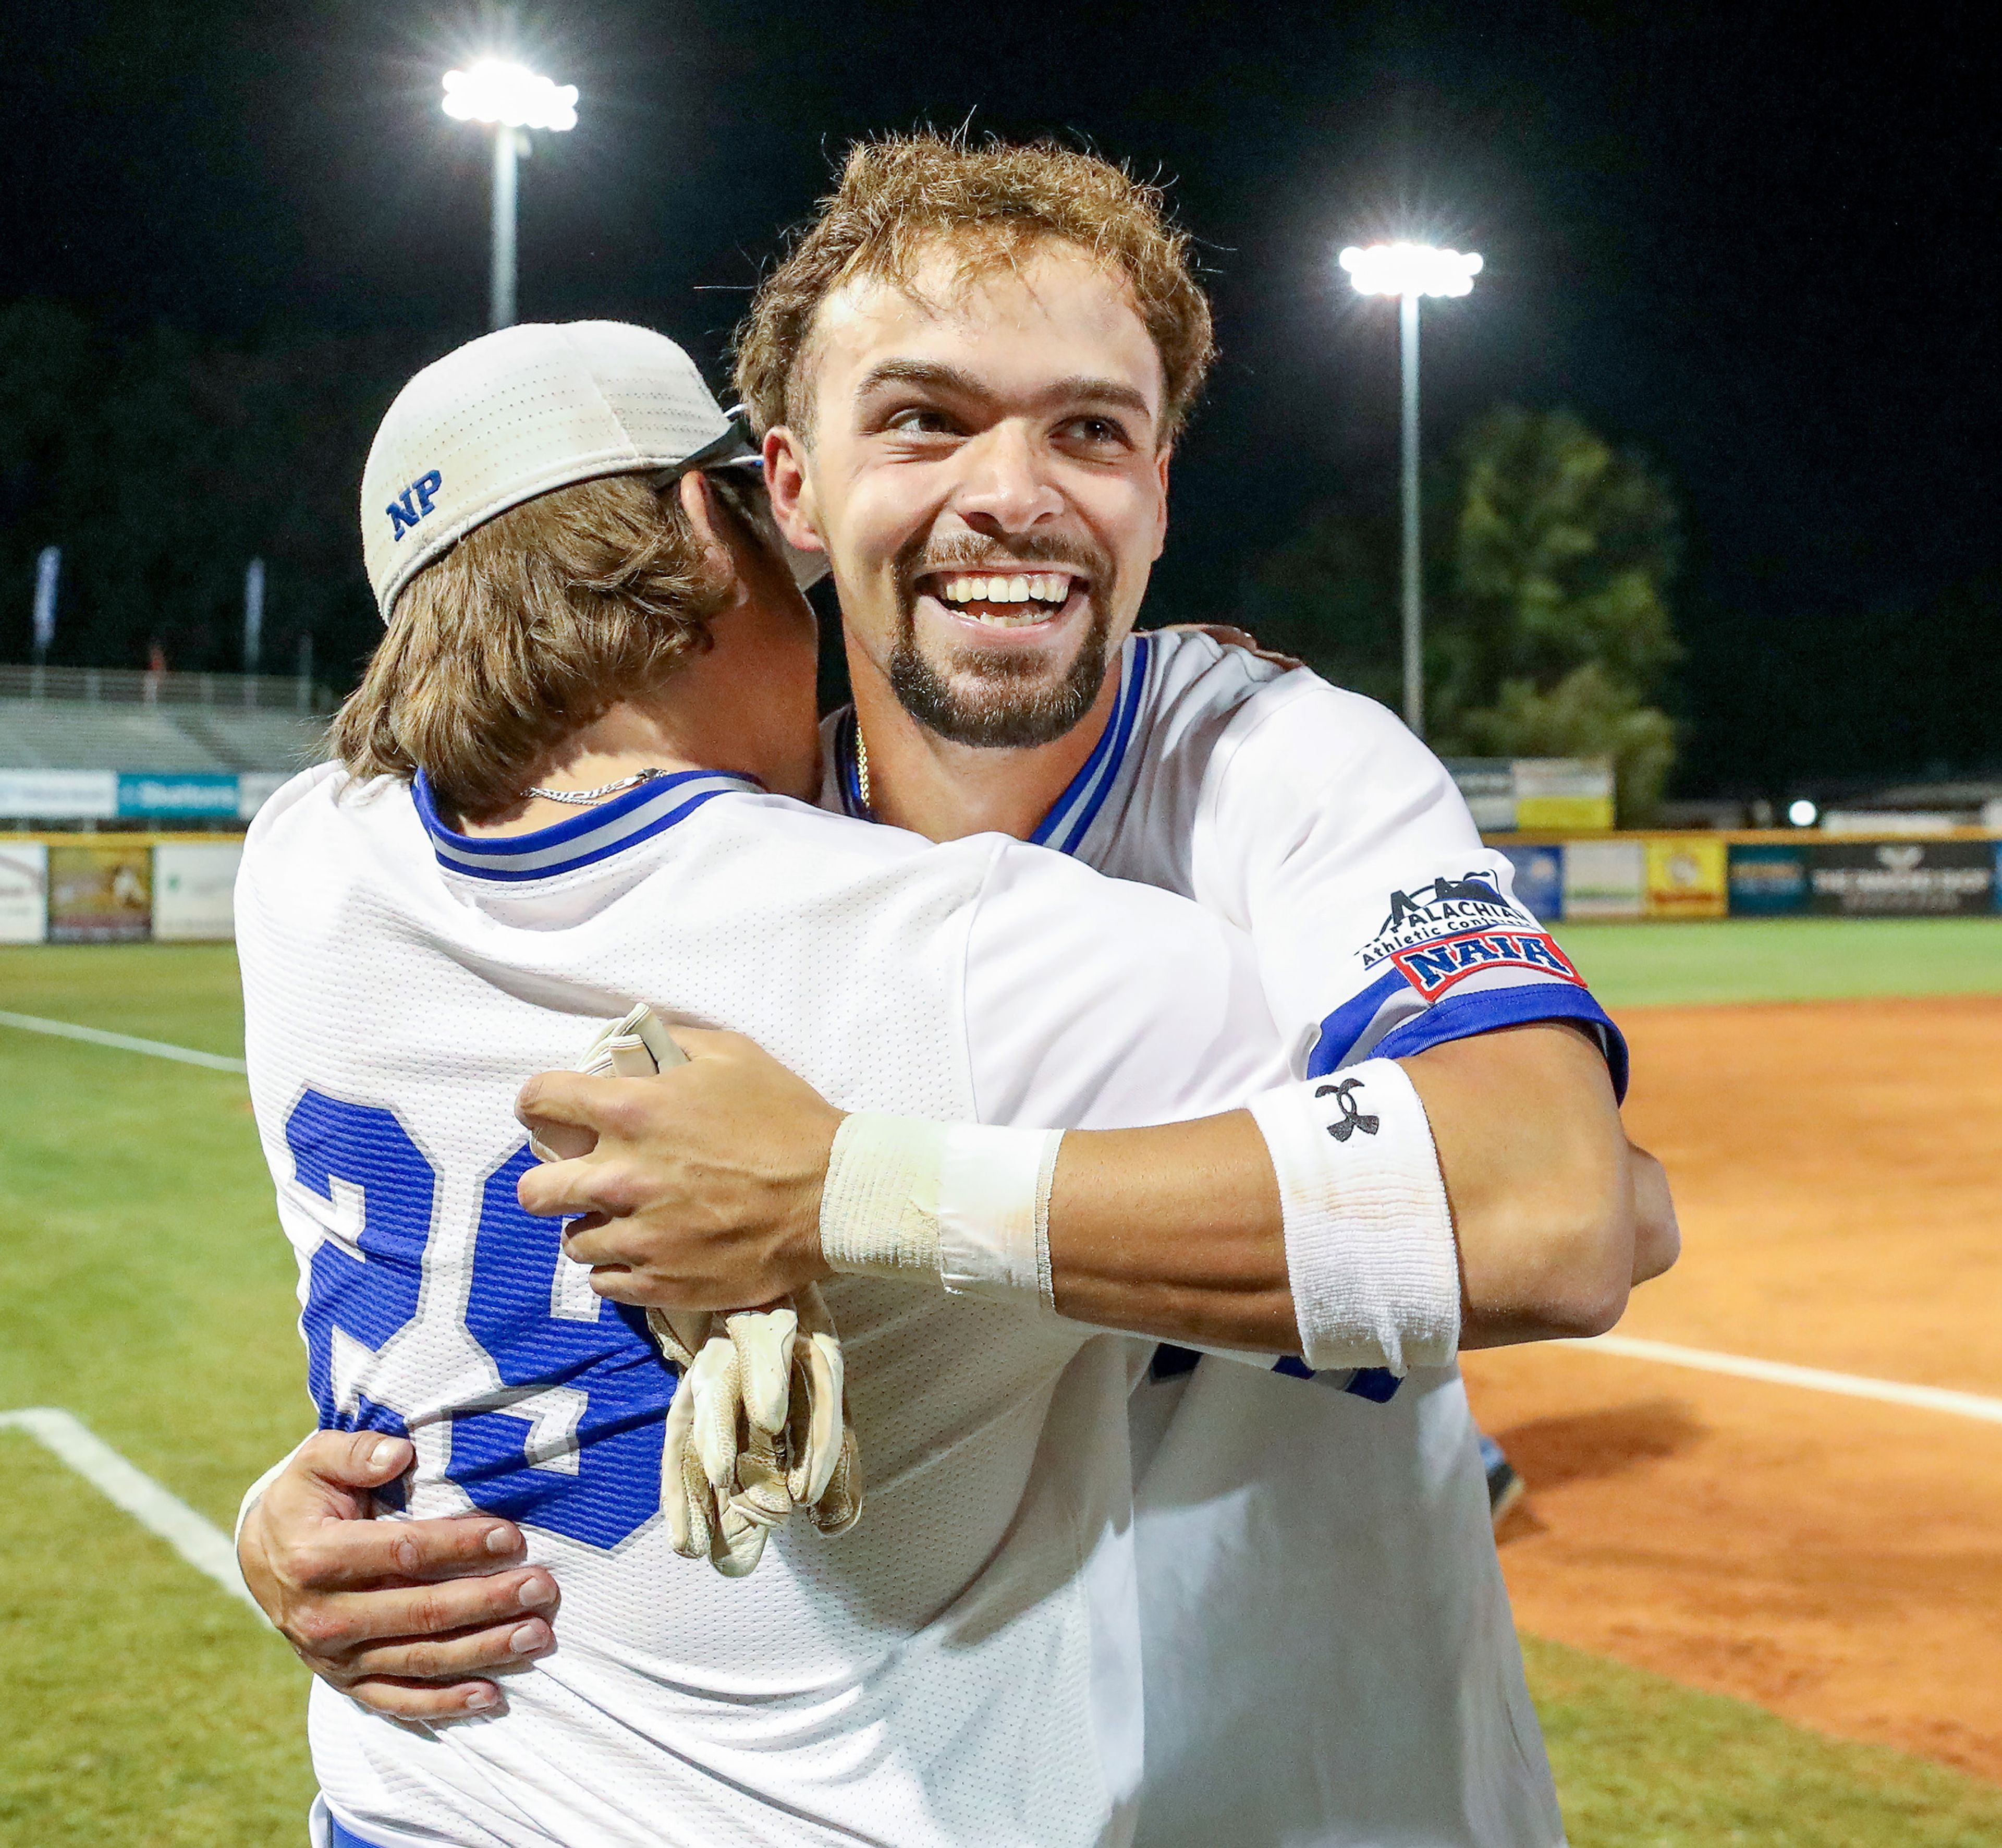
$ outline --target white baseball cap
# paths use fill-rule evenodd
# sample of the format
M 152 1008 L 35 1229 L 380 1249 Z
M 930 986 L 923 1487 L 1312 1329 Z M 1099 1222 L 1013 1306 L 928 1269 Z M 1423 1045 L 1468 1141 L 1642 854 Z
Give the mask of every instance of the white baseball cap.
M 518 324 L 473 340 L 417 373 L 396 397 L 376 434 L 361 478 L 361 518 L 366 568 L 385 622 L 411 577 L 483 522 L 539 495 L 583 481 L 629 473 L 678 474 L 694 468 L 759 467 L 758 451 L 718 404 L 685 351 L 663 334 L 637 326 L 609 321 Z M 795 578 L 803 587 L 826 571 L 826 557 L 788 549 Z

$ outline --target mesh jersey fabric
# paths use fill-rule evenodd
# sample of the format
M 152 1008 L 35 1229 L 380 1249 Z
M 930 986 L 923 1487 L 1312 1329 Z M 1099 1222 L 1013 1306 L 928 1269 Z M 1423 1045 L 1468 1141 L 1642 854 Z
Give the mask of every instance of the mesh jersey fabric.
M 427 1729 L 396 1725 L 316 1683 L 309 1714 L 315 1764 L 333 1812 L 385 1848 L 423 1844 L 990 1843 L 1032 1848 L 1124 1840 L 1139 1771 L 1139 1713 L 1125 1406 L 1130 1345 L 1047 1315 L 873 1279 L 830 1283 L 870 1484 L 863 1523 L 831 1542 L 793 1524 L 751 1579 L 730 1582 L 670 1553 L 657 1510 L 660 1422 L 672 1383 L 630 1313 L 595 1298 L 545 1222 L 512 1204 L 526 1147 L 511 1104 L 523 1078 L 569 1061 L 595 1026 L 644 999 L 671 1020 L 747 1032 L 839 1104 L 941 1117 L 1111 1126 L 1224 1109 L 1284 1074 L 1247 942 L 1198 910 L 992 837 L 937 847 L 712 779 L 695 788 L 643 788 L 503 851 L 447 847 L 409 791 L 324 766 L 292 781 L 262 811 L 248 838 L 237 899 L 253 1102 L 301 1273 L 302 1321 L 323 1422 L 408 1431 L 417 1449 L 407 1511 L 421 1517 L 487 1507 L 517 1518 L 564 1591 L 556 1650 L 509 1681 L 505 1714 Z M 1148 945 L 1147 981 L 1127 983 L 1133 942 Z M 1028 1043 L 1042 1055 L 1026 1074 L 1006 1065 Z M 1164 1018 L 1156 982 L 1191 1003 Z
M 1138 1848 L 1554 1848 L 1563 1827 L 1498 1563 L 1474 1425 L 1457 1368 L 1416 1371 L 1385 1403 L 1282 1375 L 1207 1361 L 1186 1376 L 1138 1385 L 1132 1404 L 1147 1744 Z M 1380 704 L 1198 632 L 1157 631 L 1128 638 L 1112 715 L 1099 746 L 1034 837 L 1109 874 L 1188 896 L 1249 932 L 1295 1073 L 1315 1074 L 1530 1018 L 1568 1018 L 1599 1035 L 1620 1082 L 1624 1043 L 1537 924 L 1515 904 L 1510 862 L 1484 845 L 1445 767 Z M 859 812 L 850 720 L 830 720 L 823 803 Z
M 1139 1392 L 1182 1395 L 1135 1490 L 1148 1731 L 1140 1848 L 1194 1848 L 1221 1839 L 1281 1848 L 1553 1848 L 1564 1832 L 1498 1566 L 1473 1423 L 1457 1368 L 1418 1371 L 1386 1403 L 1234 1365 L 1204 1364 L 1184 1382 L 1142 1385 Z M 1414 1027 L 1484 1031 L 1496 997 L 1521 997 L 1568 1018 L 1584 992 L 1533 966 L 1481 964 L 1436 1002 L 1364 955 L 1400 893 L 1484 873 L 1512 909 L 1512 868 L 1483 844 L 1445 767 L 1381 705 L 1197 634 L 1149 637 L 1144 695 L 1114 787 L 1074 851 L 1102 871 L 1185 894 L 1250 931 L 1275 1011 L 1299 1070 L 1326 1070 L 1416 1048 Z M 1484 902 L 1448 902 L 1431 926 L 1439 938 L 1495 916 Z

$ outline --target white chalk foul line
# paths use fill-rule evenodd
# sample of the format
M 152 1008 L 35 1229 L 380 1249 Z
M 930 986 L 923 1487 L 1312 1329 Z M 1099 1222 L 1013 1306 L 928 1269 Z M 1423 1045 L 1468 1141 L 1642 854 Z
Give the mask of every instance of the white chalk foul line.
M 0 1025 L 236 1074 L 248 1072 L 245 1061 L 193 1049 L 55 1020 L 0 1011 Z
M 243 1582 L 230 1537 L 130 1462 L 67 1410 L 43 1406 L 0 1413 L 0 1431 L 15 1428 L 30 1435 L 141 1524 L 169 1543 L 184 1560 L 253 1610 L 258 1609 Z
M 1585 1340 L 1561 1341 L 1557 1345 L 1935 1411 L 2002 1424 L 2002 1399 L 1918 1385 L 1882 1380 L 1613 1334 Z

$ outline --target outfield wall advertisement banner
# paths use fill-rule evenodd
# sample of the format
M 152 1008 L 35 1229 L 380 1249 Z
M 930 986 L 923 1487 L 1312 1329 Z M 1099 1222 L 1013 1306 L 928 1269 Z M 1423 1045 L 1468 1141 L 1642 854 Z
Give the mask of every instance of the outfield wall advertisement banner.
M 159 941 L 228 940 L 233 937 L 233 890 L 242 848 L 235 843 L 162 844 L 154 848 L 152 934 Z
M 152 847 L 146 843 L 124 844 L 99 840 L 85 844 L 56 844 L 48 849 L 48 940 L 54 942 L 120 941 L 143 941 L 150 935 L 152 890 Z
M 1560 921 L 1562 916 L 1564 849 L 1557 846 L 1510 846 L 1502 850 L 1514 868 L 1514 892 L 1516 900 L 1540 921 L 1547 924 Z
M 1986 840 L 1909 840 L 1817 844 L 1810 849 L 1811 909 L 1817 914 L 1834 915 L 1942 915 L 1986 913 L 1995 909 L 1995 854 L 1993 844 Z
M 47 936 L 47 847 L 44 843 L 0 844 L 0 944 L 42 942 Z
M 236 818 L 239 806 L 239 777 L 232 774 L 162 774 L 123 772 L 117 777 L 117 812 L 120 816 L 136 819 L 219 817 Z
M 1647 875 L 1646 915 L 1656 918 L 1702 918 L 1725 917 L 1728 909 L 1727 843 L 1713 836 L 1695 835 L 1649 838 L 1645 843 Z
M 249 821 L 274 791 L 291 777 L 292 772 L 204 773 L 0 769 L 0 817 L 27 823 L 76 821 L 233 819 Z
M 1566 842 L 1562 851 L 1562 915 L 1566 921 L 1636 919 L 1644 914 L 1647 887 L 1647 859 L 1644 844 L 1638 839 Z
M 119 777 L 114 770 L 0 770 L 0 815 L 49 820 L 103 819 L 116 816 Z
M 1732 843 L 1728 850 L 1728 909 L 1732 916 L 1775 916 L 1798 914 L 1807 908 L 1809 891 L 1805 850 L 1788 845 L 1756 843 Z

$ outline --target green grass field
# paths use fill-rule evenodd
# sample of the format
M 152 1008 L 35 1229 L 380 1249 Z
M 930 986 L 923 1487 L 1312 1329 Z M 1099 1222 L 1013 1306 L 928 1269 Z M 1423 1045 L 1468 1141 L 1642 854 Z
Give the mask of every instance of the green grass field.
M 0 1083 L 10 1106 L 0 1131 L 0 1409 L 62 1406 L 220 1526 L 228 1527 L 242 1487 L 309 1424 L 294 1314 L 292 1260 L 277 1231 L 241 1078 L 0 1027 Z M 312 1787 L 303 1741 L 304 1671 L 256 1620 L 21 1433 L 0 1431 L 12 1490 L 0 1507 L 0 1843 L 16 1848 L 295 1848 Z M 1576 1848 L 1972 1848 L 2002 1840 L 2002 1791 L 1899 1754 L 1822 1739 L 1749 1707 L 1547 1642 L 1529 1641 L 1529 1665 Z M 2002 990 L 2002 921 L 1815 922 L 1573 927 L 1562 938 L 1610 1006 Z M 0 948 L 0 1008 L 233 1054 L 242 1044 L 233 954 L 226 945 Z
M 1972 916 L 1961 918 L 1861 920 L 1813 918 L 1565 925 L 1555 934 L 1609 1008 L 1643 1005 L 1721 1004 L 2002 991 L 2002 920 Z

